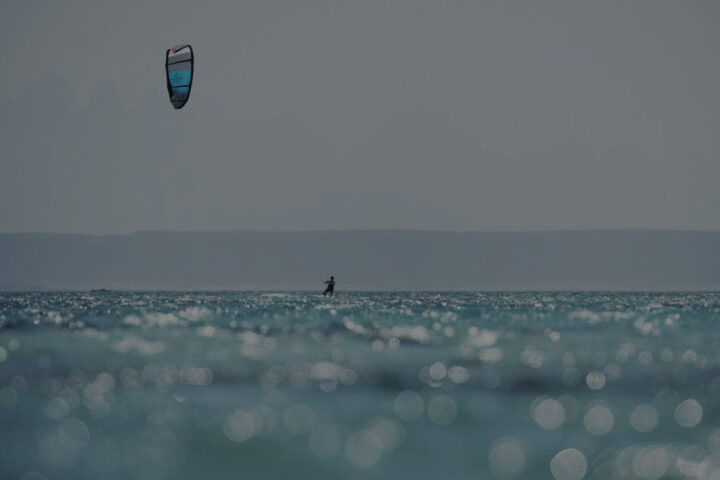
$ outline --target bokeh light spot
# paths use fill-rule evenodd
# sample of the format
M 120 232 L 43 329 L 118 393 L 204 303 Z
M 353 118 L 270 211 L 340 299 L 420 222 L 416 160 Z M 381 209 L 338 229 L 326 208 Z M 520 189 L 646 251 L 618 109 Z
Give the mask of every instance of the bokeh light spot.
M 595 435 L 605 435 L 612 430 L 614 423 L 614 416 L 611 410 L 606 405 L 595 405 L 587 411 L 584 417 L 584 424 L 588 432 Z
M 505 437 L 494 441 L 489 452 L 488 458 L 491 469 L 498 478 L 511 479 L 517 477 L 524 469 L 526 458 L 525 452 L 521 444 L 515 439 L 511 437 Z
M 382 444 L 375 434 L 367 430 L 360 430 L 349 435 L 345 443 L 345 453 L 348 460 L 354 465 L 361 467 L 370 467 L 380 460 L 382 453 Z
M 645 433 L 652 431 L 658 426 L 658 411 L 653 405 L 645 403 L 637 406 L 631 413 L 629 419 L 631 427 L 638 432 Z
M 456 402 L 449 396 L 442 394 L 434 397 L 428 402 L 428 416 L 433 423 L 440 425 L 448 425 L 454 421 L 456 417 L 458 409 Z
M 558 453 L 550 462 L 550 467 L 552 474 L 556 480 L 579 480 L 583 478 L 587 470 L 587 461 L 583 453 L 578 450 L 573 448 L 569 448 Z
M 674 417 L 677 423 L 682 427 L 691 428 L 699 424 L 703 415 L 703 409 L 699 402 L 693 399 L 687 399 L 678 404 L 674 413 Z
M 590 389 L 594 390 L 598 390 L 602 389 L 605 385 L 606 381 L 606 377 L 603 373 L 598 371 L 588 373 L 586 377 L 586 383 Z
M 547 430 L 555 430 L 561 426 L 565 419 L 565 409 L 561 403 L 551 398 L 547 398 L 539 401 L 534 407 L 532 411 L 532 416 L 535 422 L 541 427 Z
M 399 418 L 408 421 L 413 421 L 422 415 L 424 408 L 424 402 L 421 396 L 413 391 L 410 390 L 399 393 L 396 397 L 393 404 L 395 412 Z

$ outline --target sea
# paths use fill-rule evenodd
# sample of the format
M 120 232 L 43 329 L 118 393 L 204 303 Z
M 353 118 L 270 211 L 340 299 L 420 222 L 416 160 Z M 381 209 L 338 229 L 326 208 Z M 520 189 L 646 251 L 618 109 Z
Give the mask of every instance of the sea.
M 720 479 L 720 293 L 529 293 L 340 292 L 331 298 L 308 292 L 114 292 L 0 293 L 0 478 L 7 480 L 319 479 Z

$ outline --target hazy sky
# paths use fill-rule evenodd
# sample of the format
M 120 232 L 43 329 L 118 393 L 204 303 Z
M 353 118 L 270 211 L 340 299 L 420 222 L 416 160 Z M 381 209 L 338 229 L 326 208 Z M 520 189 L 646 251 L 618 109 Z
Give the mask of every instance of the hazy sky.
M 618 228 L 720 228 L 720 1 L 353 1 L 83 1 L 49 2 L 5 0 L 0 5 L 0 39 L 4 56 L 0 70 L 0 230 L 108 233 L 152 229 L 257 229 L 398 228 L 498 230 Z M 195 82 L 188 105 L 175 112 L 166 98 L 163 60 L 166 47 L 191 42 L 197 55 Z

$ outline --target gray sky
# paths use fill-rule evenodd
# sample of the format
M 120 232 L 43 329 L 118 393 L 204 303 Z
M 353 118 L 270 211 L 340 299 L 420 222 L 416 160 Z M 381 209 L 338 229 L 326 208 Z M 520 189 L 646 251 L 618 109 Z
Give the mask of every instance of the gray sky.
M 0 4 L 0 36 L 4 60 L 0 75 L 0 230 L 107 233 L 152 229 L 251 229 L 406 228 L 468 230 L 655 228 L 720 229 L 720 54 L 720 4 L 716 1 L 575 2 L 375 1 L 112 2 L 104 1 L 43 2 L 6 0 Z M 174 112 L 165 94 L 164 49 L 185 41 L 192 44 L 197 55 L 195 83 L 188 106 Z

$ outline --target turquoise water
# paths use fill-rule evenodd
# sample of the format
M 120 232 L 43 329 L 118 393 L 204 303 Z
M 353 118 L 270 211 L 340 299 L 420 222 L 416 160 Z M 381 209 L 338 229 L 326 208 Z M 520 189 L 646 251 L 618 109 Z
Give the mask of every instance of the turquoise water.
M 302 479 L 477 479 L 488 478 L 549 479 L 720 478 L 720 294 L 500 293 L 341 293 L 331 300 L 307 293 L 60 293 L 0 294 L 0 479 L 223 479 L 227 478 Z

